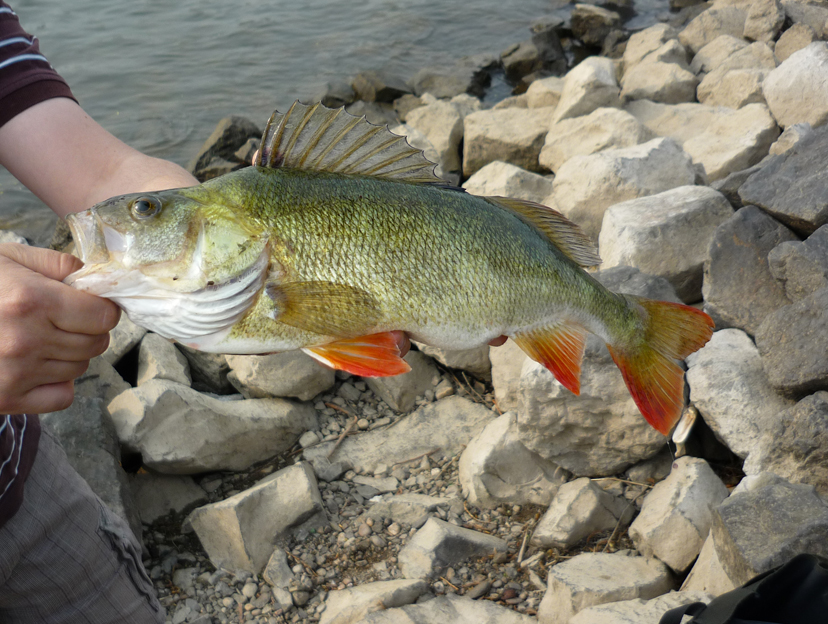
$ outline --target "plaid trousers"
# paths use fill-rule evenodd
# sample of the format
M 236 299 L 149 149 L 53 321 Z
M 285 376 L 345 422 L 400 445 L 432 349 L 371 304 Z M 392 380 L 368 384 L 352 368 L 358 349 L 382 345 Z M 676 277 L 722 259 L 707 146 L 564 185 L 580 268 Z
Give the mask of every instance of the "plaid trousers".
M 141 548 L 126 522 L 108 509 L 70 465 L 63 450 L 51 434 L 44 427 L 35 461 L 24 487 L 24 501 L 20 509 L 0 530 L 0 624 L 116 624 L 164 624 L 165 615 L 141 561 Z

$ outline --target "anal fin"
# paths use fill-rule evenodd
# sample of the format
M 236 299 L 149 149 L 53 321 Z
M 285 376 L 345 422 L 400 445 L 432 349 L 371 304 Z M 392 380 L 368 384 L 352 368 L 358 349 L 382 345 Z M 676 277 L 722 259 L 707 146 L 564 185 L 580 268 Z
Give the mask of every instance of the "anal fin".
M 355 375 L 366 377 L 377 377 L 392 376 L 409 372 L 411 368 L 400 355 L 399 346 L 392 332 L 386 332 L 342 340 L 322 345 L 301 349 L 318 361 L 337 370 L 343 370 Z
M 532 359 L 538 362 L 548 369 L 562 385 L 576 395 L 580 394 L 580 373 L 584 350 L 586 335 L 586 330 L 579 324 L 561 321 L 556 324 L 526 332 L 516 334 L 513 339 L 520 348 Z

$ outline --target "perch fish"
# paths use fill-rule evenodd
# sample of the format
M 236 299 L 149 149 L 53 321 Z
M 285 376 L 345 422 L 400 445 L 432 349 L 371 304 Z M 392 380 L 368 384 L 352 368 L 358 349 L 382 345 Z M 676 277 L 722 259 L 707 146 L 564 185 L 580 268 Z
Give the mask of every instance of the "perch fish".
M 433 173 L 434 165 L 402 138 L 338 109 L 295 103 L 286 114 L 274 113 L 267 125 L 255 164 L 192 187 L 116 197 L 67 218 L 85 266 L 65 280 L 71 286 L 114 300 L 136 324 L 195 349 L 226 354 L 255 354 L 300 349 L 326 365 L 362 376 L 396 375 L 409 370 L 390 331 L 403 330 L 415 340 L 446 349 L 472 349 L 504 334 L 550 371 L 562 385 L 577 395 L 586 333 L 595 333 L 606 342 L 642 415 L 657 430 L 667 435 L 678 419 L 683 405 L 683 371 L 676 363 L 704 345 L 713 333 L 712 319 L 693 307 L 609 292 L 583 269 L 601 263 L 595 248 L 578 227 L 553 209 L 525 200 L 476 196 L 447 184 Z

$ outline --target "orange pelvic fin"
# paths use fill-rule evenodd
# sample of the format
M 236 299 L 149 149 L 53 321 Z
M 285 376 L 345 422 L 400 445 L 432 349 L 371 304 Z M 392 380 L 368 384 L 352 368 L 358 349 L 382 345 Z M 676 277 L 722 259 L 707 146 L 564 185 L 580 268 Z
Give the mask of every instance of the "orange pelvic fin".
M 532 359 L 538 362 L 548 369 L 562 385 L 576 395 L 580 394 L 580 373 L 584 350 L 586 330 L 579 324 L 562 321 L 554 325 L 514 335 L 513 339 L 520 348 Z
M 636 347 L 608 345 L 611 356 L 621 371 L 626 384 L 637 406 L 647 421 L 660 433 L 668 435 L 680 418 L 684 402 L 684 371 L 676 363 L 702 347 L 712 336 L 714 323 L 706 313 L 686 305 L 651 300 L 627 295 L 627 299 L 639 304 L 646 312 L 644 336 Z
M 366 377 L 378 377 L 391 376 L 405 373 L 411 370 L 407 362 L 401 358 L 398 344 L 391 332 L 386 332 L 342 340 L 318 346 L 301 349 L 306 353 L 321 363 L 338 370 L 343 370 L 355 375 Z

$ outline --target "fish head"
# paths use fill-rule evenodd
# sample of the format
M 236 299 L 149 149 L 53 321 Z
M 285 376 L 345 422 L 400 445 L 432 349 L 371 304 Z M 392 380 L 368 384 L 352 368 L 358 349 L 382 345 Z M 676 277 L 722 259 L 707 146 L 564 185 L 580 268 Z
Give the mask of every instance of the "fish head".
M 113 197 L 85 211 L 69 215 L 67 220 L 84 267 L 66 278 L 64 282 L 78 289 L 113 300 L 123 308 L 132 321 L 163 336 L 199 347 L 201 338 L 226 330 L 248 309 L 262 285 L 270 262 L 266 240 L 241 219 L 220 197 L 205 195 L 200 186 L 152 193 L 139 193 Z

